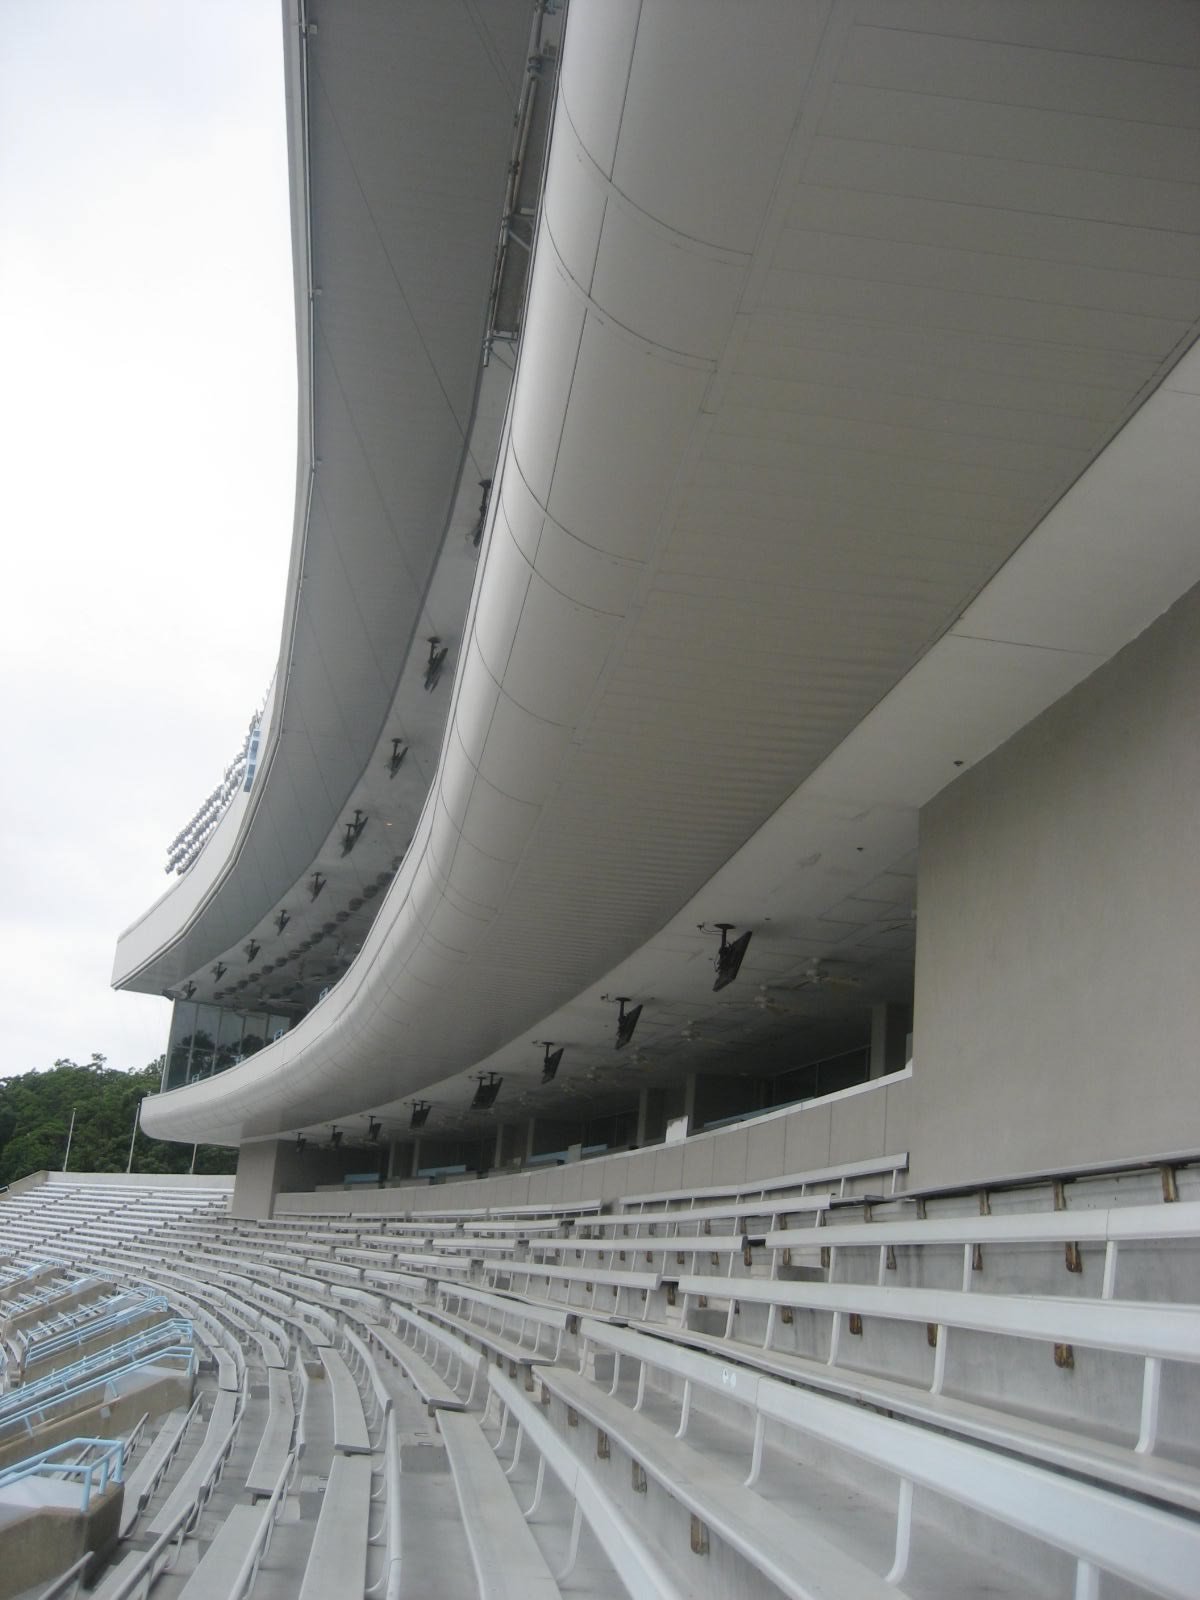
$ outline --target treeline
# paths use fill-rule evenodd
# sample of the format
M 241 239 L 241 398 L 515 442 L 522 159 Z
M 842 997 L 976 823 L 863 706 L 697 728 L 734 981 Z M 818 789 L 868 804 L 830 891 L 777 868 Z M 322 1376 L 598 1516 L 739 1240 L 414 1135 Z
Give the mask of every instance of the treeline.
M 122 1071 L 107 1066 L 105 1057 L 95 1053 L 86 1065 L 60 1058 L 51 1069 L 0 1080 L 0 1182 L 7 1183 L 41 1169 L 62 1170 L 72 1115 L 76 1114 L 66 1170 L 81 1172 L 125 1172 L 138 1102 L 159 1088 L 162 1063 L 154 1062 L 140 1070 Z M 133 1173 L 183 1174 L 192 1169 L 193 1147 L 149 1138 L 139 1129 L 134 1148 Z M 196 1149 L 195 1172 L 207 1174 L 231 1174 L 236 1168 L 237 1150 L 219 1146 L 201 1145 Z

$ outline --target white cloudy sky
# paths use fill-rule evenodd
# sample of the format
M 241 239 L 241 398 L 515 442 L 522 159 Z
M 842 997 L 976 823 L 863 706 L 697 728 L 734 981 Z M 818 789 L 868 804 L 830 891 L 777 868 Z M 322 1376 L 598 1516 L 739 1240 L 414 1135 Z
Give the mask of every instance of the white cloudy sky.
M 295 376 L 279 0 L 2 0 L 0 7 L 0 631 L 0 1076 L 99 1051 L 120 1067 L 144 1066 L 164 1046 L 168 1002 L 109 991 L 116 934 L 166 888 L 164 848 L 214 784 L 237 747 L 274 666 L 294 497 Z

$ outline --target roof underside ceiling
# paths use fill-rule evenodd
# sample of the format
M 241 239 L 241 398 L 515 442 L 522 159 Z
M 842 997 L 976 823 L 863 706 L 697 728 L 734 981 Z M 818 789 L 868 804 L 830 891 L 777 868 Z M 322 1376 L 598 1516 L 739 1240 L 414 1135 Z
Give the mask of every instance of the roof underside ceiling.
M 863 982 L 853 1001 L 902 996 L 908 982 L 915 812 L 922 800 L 1086 674 L 1200 576 L 1194 545 L 1163 524 L 1173 562 L 1143 607 L 1092 640 L 1060 639 L 1061 615 L 1041 616 L 1032 635 L 962 626 L 964 610 L 1056 506 L 1061 531 L 1069 489 L 1163 381 L 1195 336 L 1200 308 L 1198 154 L 1200 32 L 1195 7 L 890 0 L 703 8 L 670 0 L 638 7 L 573 0 L 516 387 L 439 770 L 415 839 L 357 962 L 327 1000 L 281 1043 L 210 1083 L 147 1104 L 146 1127 L 178 1138 L 268 1136 L 438 1088 L 453 1119 L 477 1066 L 512 1061 L 546 1023 L 596 1023 L 599 980 L 624 972 L 662 1007 L 660 1039 L 681 1036 L 694 1016 L 705 942 L 674 933 L 694 911 L 757 928 L 745 983 L 797 981 L 814 957 L 851 957 Z M 737 865 L 739 851 L 780 809 L 786 859 Z M 928 755 L 920 777 L 890 772 L 900 739 Z M 1097 527 L 1097 555 L 1121 570 L 1121 529 Z M 750 1010 L 710 1024 L 716 1034 L 756 1036 Z M 329 509 L 348 530 L 365 510 L 350 494 Z M 1196 406 L 1185 386 L 1171 392 L 1168 427 Z M 1010 602 L 1006 627 L 1037 606 L 1036 586 Z
M 203 909 L 129 970 L 118 953 L 117 982 L 153 992 L 173 987 L 251 936 L 312 868 L 331 834 L 337 838 L 349 800 L 385 729 L 411 649 L 424 653 L 423 635 L 439 630 L 451 642 L 465 602 L 443 616 L 432 586 L 461 475 L 477 500 L 481 466 L 469 456 L 490 284 L 517 107 L 526 73 L 532 12 L 529 0 L 396 7 L 389 0 L 315 1 L 307 6 L 307 151 L 293 134 L 293 164 L 306 157 L 312 221 L 309 265 L 303 182 L 294 182 L 301 369 L 311 371 L 311 397 L 301 393 L 301 472 L 275 717 L 247 821 Z M 425 780 L 407 806 L 390 790 L 391 816 L 410 833 L 435 763 L 445 706 L 430 724 L 410 707 L 401 729 L 424 750 Z M 285 43 L 295 52 L 298 26 L 285 7 Z M 499 418 L 482 430 L 495 448 Z M 391 862 L 386 849 L 364 881 Z

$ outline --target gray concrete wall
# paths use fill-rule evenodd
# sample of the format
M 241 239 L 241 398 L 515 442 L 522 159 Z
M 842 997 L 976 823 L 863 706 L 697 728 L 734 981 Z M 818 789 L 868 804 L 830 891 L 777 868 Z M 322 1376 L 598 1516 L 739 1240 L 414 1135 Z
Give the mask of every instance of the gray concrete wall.
M 674 1146 L 661 1145 L 563 1166 L 459 1182 L 362 1191 L 278 1193 L 276 1215 L 409 1210 L 604 1199 L 689 1185 L 704 1186 L 785 1175 L 876 1155 L 893 1155 L 907 1150 L 911 1080 L 907 1072 L 694 1137 Z
M 1115 658 L 928 805 L 921 817 L 910 1187 L 1086 1162 L 1200 1149 L 1197 1055 L 1200 1037 L 1200 590 L 1194 591 Z

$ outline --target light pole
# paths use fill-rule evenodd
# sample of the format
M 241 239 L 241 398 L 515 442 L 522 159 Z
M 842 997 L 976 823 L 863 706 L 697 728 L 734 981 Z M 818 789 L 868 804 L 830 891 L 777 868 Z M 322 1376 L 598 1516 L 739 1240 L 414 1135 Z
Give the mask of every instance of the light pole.
M 76 1117 L 76 1109 L 74 1106 L 72 1109 L 67 1141 L 61 1170 L 65 1173 L 67 1168 L 73 1135 L 73 1131 Z
M 131 1137 L 126 1172 L 131 1175 L 136 1137 L 140 1119 L 141 1098 L 139 1098 L 136 1105 L 134 1122 Z

